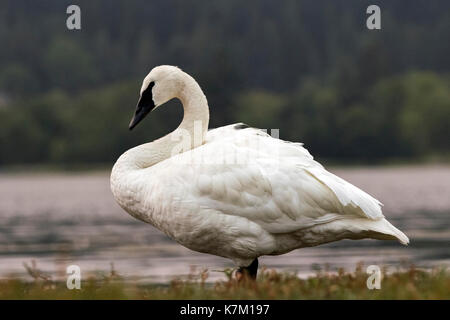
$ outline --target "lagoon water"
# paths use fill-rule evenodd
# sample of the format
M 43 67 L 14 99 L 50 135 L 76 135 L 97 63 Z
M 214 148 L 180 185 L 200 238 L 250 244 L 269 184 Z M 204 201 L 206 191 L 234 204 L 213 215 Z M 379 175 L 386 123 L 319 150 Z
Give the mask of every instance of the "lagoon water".
M 205 269 L 209 269 L 209 280 L 225 279 L 223 269 L 234 266 L 228 259 L 194 252 L 179 245 L 151 226 L 136 220 L 124 212 L 114 201 L 109 189 L 109 172 L 90 173 L 0 174 L 0 279 L 12 275 L 30 279 L 22 264 L 35 260 L 39 269 L 55 278 L 63 276 L 67 265 L 73 264 L 80 265 L 83 275 L 98 272 L 109 272 L 112 262 L 115 270 L 129 281 L 138 281 L 164 283 L 178 277 L 182 278 Z M 281 256 L 269 256 L 260 258 L 260 265 L 273 269 L 296 272 L 301 276 L 308 276 L 318 266 L 328 266 L 330 271 L 341 267 L 351 271 L 359 261 L 366 265 L 375 264 L 386 267 L 391 270 L 413 264 L 418 267 L 431 268 L 438 266 L 450 266 L 450 166 L 396 166 L 390 167 L 348 168 L 332 168 L 331 171 L 360 187 L 384 203 L 384 215 L 396 226 L 406 233 L 412 241 L 407 248 L 394 241 L 360 240 L 356 241 L 346 240 L 317 247 L 300 249 Z

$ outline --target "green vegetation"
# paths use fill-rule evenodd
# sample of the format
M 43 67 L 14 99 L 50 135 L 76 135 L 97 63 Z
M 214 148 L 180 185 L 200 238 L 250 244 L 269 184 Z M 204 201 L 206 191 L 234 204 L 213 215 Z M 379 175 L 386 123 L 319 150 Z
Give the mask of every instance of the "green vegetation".
M 18 279 L 0 280 L 0 299 L 202 299 L 352 299 L 450 299 L 450 274 L 446 270 L 423 271 L 412 268 L 406 271 L 389 274 L 384 274 L 380 290 L 369 290 L 366 285 L 368 275 L 363 270 L 360 264 L 354 272 L 348 273 L 341 270 L 334 274 L 328 272 L 318 271 L 315 276 L 304 279 L 300 279 L 293 274 L 283 273 L 278 273 L 272 270 L 263 270 L 256 282 L 238 282 L 230 277 L 229 281 L 220 281 L 213 284 L 205 283 L 208 275 L 207 270 L 193 277 L 189 280 L 174 280 L 168 286 L 131 284 L 122 280 L 117 274 L 93 277 L 83 282 L 81 290 L 68 290 L 65 283 L 38 280 L 28 283 Z
M 448 146 L 450 122 L 450 82 L 448 77 L 441 77 L 431 72 L 415 72 L 404 75 L 382 79 L 360 93 L 358 98 L 346 105 L 346 92 L 330 84 L 326 85 L 311 81 L 304 84 L 292 94 L 275 93 L 267 91 L 249 91 L 238 95 L 230 108 L 236 115 L 232 121 L 242 121 L 259 128 L 280 128 L 280 138 L 304 142 L 314 155 L 340 160 L 358 160 L 372 163 L 391 158 L 418 158 L 438 154 L 442 157 L 450 155 Z M 96 164 L 112 162 L 125 150 L 135 145 L 157 138 L 175 128 L 182 116 L 182 108 L 173 101 L 171 106 L 155 110 L 144 125 L 131 134 L 127 130 L 128 121 L 131 117 L 138 90 L 135 83 L 128 82 L 93 90 L 89 90 L 77 95 L 68 95 L 61 91 L 54 91 L 35 98 L 30 98 L 0 110 L 0 144 L 2 148 L 0 164 L 21 164 L 40 163 L 74 165 L 84 163 Z
M 64 165 L 111 163 L 125 150 L 133 145 L 157 138 L 175 128 L 182 116 L 180 107 L 166 107 L 156 111 L 132 135 L 126 130 L 133 112 L 142 79 L 152 67 L 161 64 L 178 65 L 196 78 L 204 90 L 211 108 L 211 127 L 242 121 L 256 127 L 280 129 L 280 138 L 304 142 L 315 156 L 343 162 L 349 161 L 370 163 L 396 159 L 407 161 L 430 158 L 448 159 L 450 135 L 450 48 L 448 41 L 450 1 L 438 0 L 428 3 L 406 1 L 379 1 L 382 11 L 382 31 L 370 31 L 365 28 L 367 1 L 310 1 L 288 0 L 279 3 L 255 0 L 247 1 L 233 0 L 220 2 L 167 0 L 101 1 L 78 1 L 82 14 L 82 30 L 70 31 L 65 28 L 67 1 L 19 1 L 7 0 L 0 3 L 0 146 L 0 166 L 37 164 Z

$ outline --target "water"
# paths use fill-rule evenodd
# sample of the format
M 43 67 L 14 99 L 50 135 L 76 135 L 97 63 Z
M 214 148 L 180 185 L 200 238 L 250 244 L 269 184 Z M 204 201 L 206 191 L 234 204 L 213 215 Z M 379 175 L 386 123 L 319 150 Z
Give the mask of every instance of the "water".
M 100 271 L 108 272 L 112 261 L 117 272 L 131 281 L 167 282 L 176 277 L 183 277 L 206 268 L 210 270 L 209 280 L 225 279 L 224 274 L 218 271 L 233 266 L 231 260 L 194 252 L 179 245 L 151 226 L 136 220 L 124 212 L 114 201 L 109 189 L 109 173 L 66 174 L 0 174 L 0 277 L 15 276 L 28 278 L 22 263 L 36 260 L 38 268 L 56 278 L 63 275 L 66 266 L 77 263 L 85 274 Z M 356 241 L 346 240 L 317 247 L 300 249 L 281 256 L 261 257 L 260 265 L 281 270 L 297 271 L 301 277 L 311 274 L 314 265 L 328 265 L 331 271 L 341 267 L 352 271 L 360 260 L 367 265 L 376 264 L 395 268 L 410 263 L 427 268 L 450 265 L 450 166 L 415 166 L 407 167 L 336 169 L 331 171 L 362 188 L 384 203 L 384 213 L 389 220 L 409 236 L 411 243 L 407 248 L 393 241 L 362 240 Z

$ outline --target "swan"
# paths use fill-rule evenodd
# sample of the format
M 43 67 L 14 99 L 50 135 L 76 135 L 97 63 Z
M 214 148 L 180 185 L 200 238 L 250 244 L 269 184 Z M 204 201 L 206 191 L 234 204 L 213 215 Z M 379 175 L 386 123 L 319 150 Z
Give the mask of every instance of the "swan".
M 405 245 L 409 242 L 408 237 L 386 220 L 382 212 L 380 202 L 357 187 L 329 172 L 311 156 L 301 143 L 288 142 L 275 138 L 259 129 L 252 128 L 242 123 L 228 125 L 208 131 L 209 111 L 207 100 L 197 82 L 189 75 L 177 67 L 164 65 L 153 68 L 143 81 L 136 109 L 129 126 L 130 131 L 150 112 L 173 98 L 178 98 L 183 105 L 184 115 L 179 127 L 171 133 L 155 141 L 137 146 L 123 153 L 113 166 L 110 179 L 111 190 L 116 202 L 130 215 L 154 226 L 182 245 L 192 250 L 232 259 L 237 268 L 237 275 L 256 278 L 258 267 L 258 257 L 265 255 L 280 255 L 298 248 L 314 246 L 343 239 L 361 239 L 366 238 L 396 240 Z

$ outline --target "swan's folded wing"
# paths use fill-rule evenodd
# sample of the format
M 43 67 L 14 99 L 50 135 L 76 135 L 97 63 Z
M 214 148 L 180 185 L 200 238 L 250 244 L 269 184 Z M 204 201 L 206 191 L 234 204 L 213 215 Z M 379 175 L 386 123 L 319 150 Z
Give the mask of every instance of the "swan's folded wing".
M 285 165 L 294 164 L 298 170 L 304 170 L 318 181 L 325 187 L 332 191 L 338 200 L 340 204 L 338 212 L 347 215 L 356 215 L 360 217 L 376 220 L 384 217 L 381 209 L 382 203 L 354 185 L 327 171 L 323 166 L 316 162 L 307 150 L 303 146 L 303 144 L 284 141 L 267 136 L 263 138 L 265 147 L 272 151 L 277 150 L 269 156 L 273 158 L 278 157 L 280 164 Z
M 324 186 L 333 192 L 342 206 L 342 208 L 338 208 L 340 213 L 354 215 L 374 220 L 376 220 L 384 217 L 381 209 L 382 203 L 357 187 L 324 169 L 322 165 L 315 161 L 308 151 L 304 148 L 302 143 L 294 143 L 272 138 L 268 135 L 261 137 L 261 133 L 258 129 L 248 128 L 245 134 L 252 135 L 258 134 L 259 139 L 263 140 L 262 146 L 268 153 L 267 158 L 271 160 L 278 160 L 280 164 L 287 165 L 292 164 L 296 166 L 298 170 L 304 170 L 307 172 Z M 238 124 L 232 126 L 222 127 L 227 129 L 244 126 L 244 124 Z M 216 139 L 223 135 L 221 131 L 221 135 L 218 134 Z M 262 156 L 261 160 L 265 161 Z

